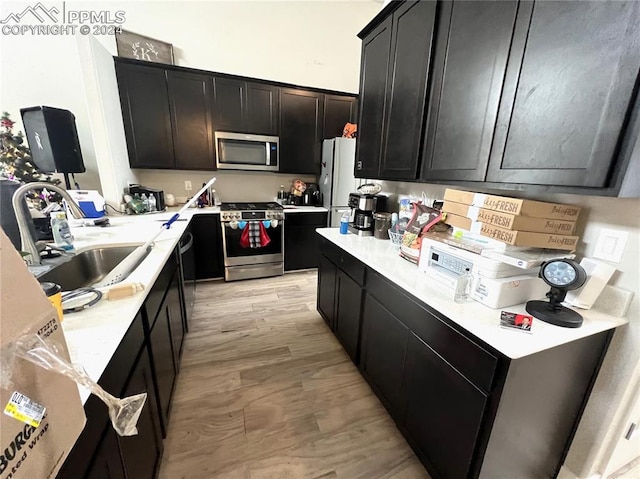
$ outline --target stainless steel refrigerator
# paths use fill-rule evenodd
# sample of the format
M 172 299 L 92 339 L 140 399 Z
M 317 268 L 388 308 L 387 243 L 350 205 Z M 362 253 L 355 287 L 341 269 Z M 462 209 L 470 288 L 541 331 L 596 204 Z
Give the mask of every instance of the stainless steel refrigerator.
M 342 211 L 349 210 L 348 203 L 349 193 L 355 192 L 362 180 L 354 178 L 355 148 L 356 139 L 342 138 L 323 140 L 321 172 L 319 182 L 320 190 L 323 196 L 323 206 L 329 210 L 329 226 L 338 228 Z

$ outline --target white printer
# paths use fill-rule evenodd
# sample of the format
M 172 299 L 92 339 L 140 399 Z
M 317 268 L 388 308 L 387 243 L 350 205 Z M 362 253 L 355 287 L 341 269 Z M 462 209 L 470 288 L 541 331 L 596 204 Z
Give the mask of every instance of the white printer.
M 501 308 L 525 302 L 531 299 L 544 298 L 548 287 L 538 276 L 539 268 L 524 269 L 501 262 L 424 236 L 421 245 L 421 250 L 418 269 L 430 277 L 453 290 L 456 284 L 457 278 L 468 268 L 473 277 L 470 295 L 472 299 L 492 308 Z

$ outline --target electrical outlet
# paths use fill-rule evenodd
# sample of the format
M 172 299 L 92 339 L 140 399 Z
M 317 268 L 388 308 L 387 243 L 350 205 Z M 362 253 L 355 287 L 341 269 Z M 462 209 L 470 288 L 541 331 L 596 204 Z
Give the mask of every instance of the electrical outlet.
M 602 228 L 599 234 L 594 251 L 592 255 L 593 257 L 616 263 L 620 263 L 626 244 L 629 235 L 628 231 L 615 230 L 606 228 Z
M 191 191 L 192 189 L 192 182 L 188 180 L 187 179 L 184 183 L 185 187 L 185 191 Z

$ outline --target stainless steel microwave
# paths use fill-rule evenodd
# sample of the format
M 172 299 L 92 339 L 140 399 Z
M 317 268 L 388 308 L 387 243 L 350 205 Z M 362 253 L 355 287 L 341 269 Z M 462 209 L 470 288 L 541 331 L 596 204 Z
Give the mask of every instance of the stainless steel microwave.
M 253 135 L 249 134 L 225 132 L 215 132 L 216 160 L 218 170 L 219 169 L 263 171 L 273 171 L 277 172 L 279 168 L 279 138 L 274 136 Z

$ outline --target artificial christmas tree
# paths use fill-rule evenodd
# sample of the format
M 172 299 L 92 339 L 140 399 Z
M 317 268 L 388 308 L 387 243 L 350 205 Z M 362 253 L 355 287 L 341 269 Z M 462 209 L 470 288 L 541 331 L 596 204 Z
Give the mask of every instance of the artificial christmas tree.
M 10 117 L 9 112 L 3 112 L 0 118 L 0 175 L 12 180 L 22 183 L 41 182 L 51 183 L 57 185 L 62 182 L 58 179 L 54 178 L 49 174 L 41 172 L 33 162 L 30 149 L 25 143 L 22 132 L 13 133 L 13 128 L 15 123 Z M 44 199 L 40 193 L 32 192 L 28 195 L 35 205 L 33 206 L 46 206 L 46 202 L 42 205 Z M 61 199 L 56 194 L 51 197 L 47 198 L 48 201 Z

